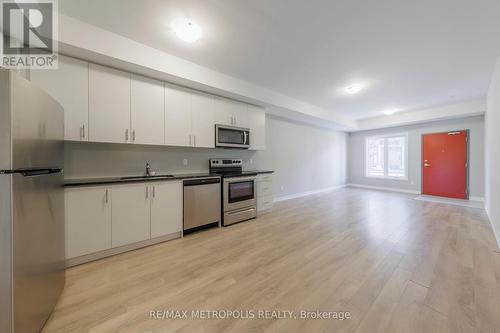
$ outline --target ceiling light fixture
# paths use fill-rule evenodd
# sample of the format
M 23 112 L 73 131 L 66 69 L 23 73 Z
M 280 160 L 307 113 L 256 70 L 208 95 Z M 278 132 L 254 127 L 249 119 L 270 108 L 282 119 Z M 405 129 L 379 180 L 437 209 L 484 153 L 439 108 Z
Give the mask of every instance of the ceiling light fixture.
M 360 92 L 364 87 L 362 84 L 353 84 L 349 86 L 343 89 L 349 94 L 356 94 Z
M 201 28 L 192 21 L 186 18 L 178 18 L 173 21 L 171 26 L 178 38 L 186 42 L 192 43 L 195 42 L 201 38 Z
M 393 115 L 398 112 L 400 111 L 400 109 L 396 109 L 396 108 L 394 109 L 387 109 L 381 112 L 384 114 L 387 115 Z

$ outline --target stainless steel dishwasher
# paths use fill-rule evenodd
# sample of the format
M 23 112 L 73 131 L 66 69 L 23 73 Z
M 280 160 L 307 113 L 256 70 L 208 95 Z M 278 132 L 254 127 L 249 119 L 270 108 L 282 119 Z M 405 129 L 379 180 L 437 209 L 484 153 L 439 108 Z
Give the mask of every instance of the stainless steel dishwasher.
M 192 179 L 183 181 L 184 187 L 184 232 L 190 232 L 213 225 L 220 225 L 221 221 L 221 181 L 219 177 L 212 177 L 208 178 Z

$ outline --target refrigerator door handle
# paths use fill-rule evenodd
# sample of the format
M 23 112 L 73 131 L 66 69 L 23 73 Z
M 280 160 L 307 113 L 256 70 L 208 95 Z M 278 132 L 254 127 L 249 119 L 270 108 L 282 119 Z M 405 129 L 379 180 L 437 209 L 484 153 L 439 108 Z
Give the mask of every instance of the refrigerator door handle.
M 54 168 L 50 168 L 52 169 L 38 169 L 21 171 L 18 173 L 20 173 L 25 177 L 32 177 L 43 176 L 62 172 L 62 169 Z
M 6 170 L 0 170 L 0 174 L 10 175 L 11 174 L 21 174 L 24 176 L 31 176 L 44 175 L 58 173 L 64 172 L 62 168 L 39 168 L 37 169 L 28 169 Z

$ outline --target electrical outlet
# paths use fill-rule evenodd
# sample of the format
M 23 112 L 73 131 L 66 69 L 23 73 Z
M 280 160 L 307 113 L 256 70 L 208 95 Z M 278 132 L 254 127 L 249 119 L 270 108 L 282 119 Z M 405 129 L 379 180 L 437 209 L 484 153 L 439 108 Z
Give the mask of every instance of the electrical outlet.
M 188 165 L 188 159 L 183 159 L 183 165 L 186 166 Z

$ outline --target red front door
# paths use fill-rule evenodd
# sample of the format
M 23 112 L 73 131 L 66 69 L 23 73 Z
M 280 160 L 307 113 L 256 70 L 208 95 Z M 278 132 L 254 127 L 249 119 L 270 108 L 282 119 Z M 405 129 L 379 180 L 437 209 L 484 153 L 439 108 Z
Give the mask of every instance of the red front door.
M 462 199 L 468 199 L 467 188 L 467 159 L 468 147 L 467 140 L 468 131 L 458 131 L 456 132 L 429 134 L 423 136 L 423 159 L 422 163 L 423 173 L 423 194 L 437 196 Z

